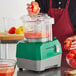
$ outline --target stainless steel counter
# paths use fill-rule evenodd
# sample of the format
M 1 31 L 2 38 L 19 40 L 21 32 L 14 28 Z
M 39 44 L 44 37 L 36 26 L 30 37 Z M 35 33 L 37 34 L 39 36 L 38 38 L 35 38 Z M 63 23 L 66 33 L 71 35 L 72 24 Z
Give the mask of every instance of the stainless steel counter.
M 23 71 L 19 71 L 18 68 L 16 70 L 14 76 L 66 76 L 64 72 L 66 70 L 70 68 L 67 64 L 66 62 L 62 62 L 62 66 L 59 68 L 51 68 L 47 70 L 46 70 L 43 72 L 37 72 L 25 70 Z
M 38 72 L 28 71 L 26 70 L 22 72 L 23 71 L 17 71 L 14 76 L 61 76 L 61 70 L 59 69 L 51 69 L 53 70 L 50 69 L 43 72 L 39 73 Z

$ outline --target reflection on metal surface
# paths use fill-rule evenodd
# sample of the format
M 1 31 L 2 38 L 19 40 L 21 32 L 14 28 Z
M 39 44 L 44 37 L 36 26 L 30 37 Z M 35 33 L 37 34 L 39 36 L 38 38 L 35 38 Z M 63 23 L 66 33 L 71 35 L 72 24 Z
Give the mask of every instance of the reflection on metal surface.
M 23 71 L 19 71 L 17 72 L 17 76 L 61 76 L 61 69 L 59 68 L 55 69 L 51 69 L 41 72 L 28 71 L 28 70 Z

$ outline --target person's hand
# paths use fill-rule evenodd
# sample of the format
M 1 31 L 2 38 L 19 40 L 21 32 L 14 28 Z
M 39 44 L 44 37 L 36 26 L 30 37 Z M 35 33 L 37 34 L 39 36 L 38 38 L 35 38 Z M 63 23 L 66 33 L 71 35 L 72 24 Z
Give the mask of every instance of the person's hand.
M 71 39 L 72 41 L 71 48 L 68 50 L 76 50 L 76 35 L 70 37 L 67 39 Z
M 29 17 L 30 16 L 34 16 L 34 12 L 33 14 L 32 11 L 31 6 L 32 8 L 31 4 L 27 4 L 27 9 Z
M 65 76 L 76 76 L 76 69 L 71 70 L 73 69 L 69 69 L 63 72 L 67 75 Z
M 29 17 L 30 16 L 37 16 L 40 10 L 39 4 L 37 2 L 33 1 L 32 0 L 31 4 L 27 4 L 27 9 Z

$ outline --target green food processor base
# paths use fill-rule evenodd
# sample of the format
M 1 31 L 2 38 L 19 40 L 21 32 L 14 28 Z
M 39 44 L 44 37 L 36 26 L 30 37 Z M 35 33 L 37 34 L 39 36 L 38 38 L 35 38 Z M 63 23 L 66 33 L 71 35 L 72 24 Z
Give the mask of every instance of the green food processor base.
M 42 43 L 42 42 L 29 43 L 23 40 L 24 41 L 19 41 L 17 45 L 17 50 L 16 54 L 17 60 L 17 66 L 20 68 L 29 70 L 38 71 L 44 71 L 46 69 L 53 67 L 60 67 L 61 65 L 61 61 L 62 51 L 61 46 L 59 42 L 55 37 L 53 40 L 53 41 L 46 42 Z

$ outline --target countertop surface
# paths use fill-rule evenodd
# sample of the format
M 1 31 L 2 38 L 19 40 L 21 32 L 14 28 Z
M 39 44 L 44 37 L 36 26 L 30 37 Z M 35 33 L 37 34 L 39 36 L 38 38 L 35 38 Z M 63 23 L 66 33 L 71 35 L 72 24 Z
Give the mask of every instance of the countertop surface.
M 14 74 L 14 76 L 65 76 L 67 75 L 63 72 L 65 71 L 69 69 L 70 69 L 70 68 L 66 62 L 65 61 L 63 62 L 62 60 L 62 64 L 60 68 L 51 68 L 42 72 L 36 72 L 27 70 L 21 71 L 17 70 L 19 69 L 17 67 Z
M 9 34 L 4 32 L 0 32 L 0 40 L 23 40 L 24 39 L 24 35 L 22 34 L 23 35 L 17 34 Z

